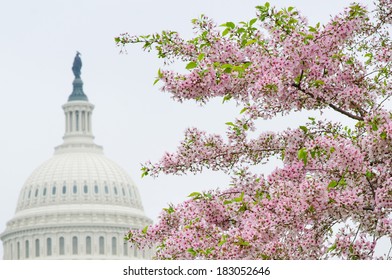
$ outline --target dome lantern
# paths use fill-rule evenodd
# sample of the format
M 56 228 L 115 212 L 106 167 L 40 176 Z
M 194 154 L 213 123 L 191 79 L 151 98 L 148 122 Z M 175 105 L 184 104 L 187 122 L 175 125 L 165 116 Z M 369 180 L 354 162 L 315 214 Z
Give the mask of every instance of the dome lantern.
M 74 74 L 75 78 L 73 82 L 73 92 L 69 97 L 67 103 L 62 106 L 65 114 L 65 126 L 64 143 L 56 148 L 56 153 L 68 152 L 71 150 L 90 149 L 98 152 L 102 152 L 102 147 L 95 144 L 93 140 L 94 138 L 92 131 L 92 113 L 95 106 L 89 102 L 87 97 L 83 91 L 83 82 L 81 79 L 81 71 L 82 63 L 79 52 L 77 52 L 73 64 L 72 70 Z

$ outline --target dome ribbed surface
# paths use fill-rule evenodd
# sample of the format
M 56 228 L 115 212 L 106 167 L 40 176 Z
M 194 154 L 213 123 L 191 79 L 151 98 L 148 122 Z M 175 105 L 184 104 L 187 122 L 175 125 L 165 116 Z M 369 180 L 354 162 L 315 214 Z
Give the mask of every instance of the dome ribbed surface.
M 37 168 L 26 181 L 20 193 L 16 212 L 35 207 L 42 207 L 53 204 L 70 204 L 85 203 L 123 205 L 130 208 L 134 208 L 142 210 L 142 205 L 138 191 L 129 175 L 120 167 L 102 154 L 89 152 L 73 152 L 67 153 L 57 154 Z

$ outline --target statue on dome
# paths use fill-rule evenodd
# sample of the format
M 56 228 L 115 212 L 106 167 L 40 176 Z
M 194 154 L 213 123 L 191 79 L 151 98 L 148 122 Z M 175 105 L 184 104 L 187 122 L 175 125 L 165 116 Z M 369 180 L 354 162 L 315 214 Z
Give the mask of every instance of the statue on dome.
M 74 60 L 72 68 L 72 70 L 74 74 L 75 78 L 80 78 L 81 72 L 82 62 L 80 57 L 81 53 L 77 51 Z

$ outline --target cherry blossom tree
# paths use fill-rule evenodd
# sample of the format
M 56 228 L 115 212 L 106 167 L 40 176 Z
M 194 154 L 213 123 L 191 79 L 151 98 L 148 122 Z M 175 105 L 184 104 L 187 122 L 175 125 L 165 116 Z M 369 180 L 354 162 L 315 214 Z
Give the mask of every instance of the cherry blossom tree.
M 155 49 L 165 65 L 182 60 L 187 64 L 183 74 L 169 69 L 159 70 L 157 80 L 163 83 L 162 90 L 170 93 L 176 101 L 193 100 L 203 105 L 212 98 L 235 101 L 241 110 L 238 119 L 228 122 L 226 135 L 209 134 L 196 128 L 187 129 L 184 139 L 174 153 L 166 153 L 158 163 L 147 162 L 142 168 L 143 175 L 199 173 L 206 169 L 221 170 L 231 177 L 230 187 L 201 193 L 195 191 L 182 203 L 163 209 L 158 222 L 139 231 L 131 230 L 126 239 L 140 247 L 154 247 L 156 259 L 326 259 L 330 258 L 355 259 L 391 258 L 390 252 L 381 256 L 375 255 L 375 247 L 381 238 L 392 240 L 392 111 L 386 107 L 392 94 L 392 40 L 389 32 L 392 24 L 392 0 L 379 0 L 372 11 L 359 4 L 353 4 L 324 25 L 309 26 L 306 19 L 293 7 L 279 10 L 267 4 L 256 7 L 257 16 L 248 22 L 216 24 L 204 15 L 192 21 L 196 36 L 189 40 L 182 39 L 177 32 L 169 31 L 143 36 L 123 34 L 115 39 L 119 47 L 140 42 L 147 51 Z M 343 117 L 352 120 L 355 125 L 347 126 L 330 120 L 311 118 L 301 126 L 279 132 L 257 131 L 257 119 L 268 119 L 298 111 L 306 114 L 312 111 L 323 112 L 328 109 Z M 282 161 L 283 167 L 277 168 L 270 174 L 256 174 L 251 168 L 266 162 L 272 157 Z

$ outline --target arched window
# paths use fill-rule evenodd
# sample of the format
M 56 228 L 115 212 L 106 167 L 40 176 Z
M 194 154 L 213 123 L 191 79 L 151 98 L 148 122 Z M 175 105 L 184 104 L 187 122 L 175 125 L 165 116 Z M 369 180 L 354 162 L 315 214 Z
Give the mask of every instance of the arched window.
M 122 193 L 125 198 L 126 194 L 124 188 L 122 188 Z
M 112 237 L 112 255 L 117 255 L 117 239 L 116 237 Z
M 73 187 L 73 193 L 76 194 L 77 192 L 77 187 L 75 184 Z
M 92 237 L 88 236 L 86 238 L 86 254 L 92 254 L 91 238 Z
M 37 239 L 35 241 L 35 257 L 40 257 L 40 241 L 41 240 Z
M 115 195 L 118 195 L 117 187 L 115 185 L 114 187 L 114 191 Z
M 47 251 L 47 256 L 51 256 L 52 254 L 52 242 L 51 238 L 47 238 L 46 242 L 47 244 L 46 243 Z
M 55 195 L 56 193 L 56 186 L 53 186 L 52 189 L 52 195 Z
M 88 192 L 88 186 L 86 185 L 84 185 L 84 193 L 87 194 Z
M 109 192 L 108 186 L 106 184 L 105 186 L 105 194 L 108 194 Z
M 94 189 L 95 193 L 98 194 L 99 190 L 98 186 L 96 185 L 95 184 Z
M 77 253 L 78 255 L 78 239 L 75 235 L 72 239 L 72 254 L 76 255 Z
M 17 258 L 19 261 L 20 257 L 20 242 L 17 242 Z
M 104 246 L 105 248 L 104 237 L 102 236 L 100 237 L 99 238 L 99 254 L 105 254 L 105 250 Z
M 43 191 L 43 196 L 46 196 L 47 188 L 45 187 Z
M 29 258 L 29 242 L 27 239 L 25 242 L 25 257 L 26 259 Z
M 28 194 L 28 198 L 32 197 L 31 196 L 31 189 L 30 189 Z
M 38 186 L 35 192 L 35 197 L 39 196 L 38 195 L 38 191 L 39 193 Z
M 66 194 L 66 186 L 64 185 L 62 189 L 62 194 Z
M 65 253 L 65 244 L 64 237 L 60 237 L 59 240 L 59 253 L 60 255 L 64 255 Z

